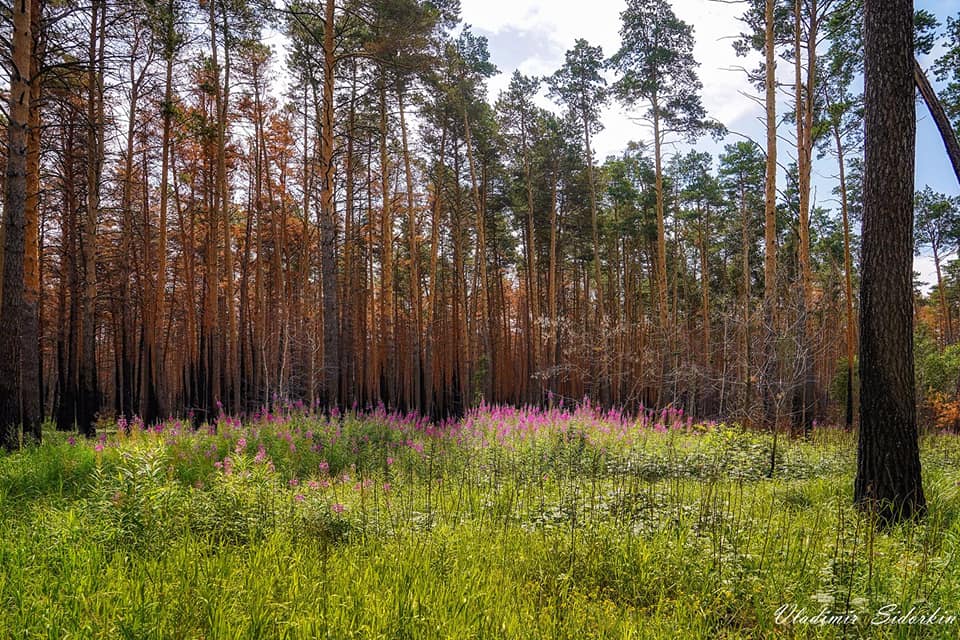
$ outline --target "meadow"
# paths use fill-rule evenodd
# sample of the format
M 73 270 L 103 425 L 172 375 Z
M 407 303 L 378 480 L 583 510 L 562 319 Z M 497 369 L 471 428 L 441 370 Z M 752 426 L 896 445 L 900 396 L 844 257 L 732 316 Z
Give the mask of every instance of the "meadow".
M 88 441 L 64 433 L 46 432 L 44 445 L 0 457 L 0 636 L 14 638 L 842 638 L 957 638 L 960 630 L 960 511 L 960 441 L 949 435 L 923 435 L 921 447 L 929 514 L 923 522 L 880 531 L 851 504 L 856 444 L 854 434 L 820 427 L 807 439 L 791 439 L 720 424 L 698 424 L 677 411 L 628 416 L 584 406 L 549 409 L 482 407 L 459 421 L 440 424 L 380 410 L 323 417 L 291 405 L 239 419 L 225 416 L 197 430 L 175 419 L 150 428 L 121 421 L 110 434 Z

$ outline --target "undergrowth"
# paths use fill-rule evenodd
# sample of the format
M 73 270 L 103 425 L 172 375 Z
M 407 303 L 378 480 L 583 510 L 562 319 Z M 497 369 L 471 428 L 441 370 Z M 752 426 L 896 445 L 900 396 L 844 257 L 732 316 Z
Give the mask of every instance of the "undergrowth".
M 50 432 L 41 446 L 0 458 L 0 628 L 5 638 L 708 638 L 958 637 L 958 623 L 874 624 L 884 613 L 960 615 L 960 479 L 954 470 L 960 447 L 952 436 L 925 436 L 921 445 L 929 513 L 925 520 L 881 532 L 851 505 L 856 440 L 848 433 L 823 428 L 804 441 L 778 438 L 723 425 L 697 425 L 679 415 L 630 418 L 589 409 L 538 411 L 487 407 L 459 422 L 440 425 L 384 412 L 323 418 L 286 410 L 254 416 L 243 422 L 225 417 L 196 431 L 174 420 L 150 429 L 121 424 L 116 434 L 89 442 Z

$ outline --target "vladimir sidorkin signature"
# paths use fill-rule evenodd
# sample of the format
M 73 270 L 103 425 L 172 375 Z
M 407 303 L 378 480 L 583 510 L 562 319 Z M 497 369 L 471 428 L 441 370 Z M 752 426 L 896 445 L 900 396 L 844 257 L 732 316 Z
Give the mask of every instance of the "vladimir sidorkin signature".
M 779 625 L 857 625 L 866 624 L 874 626 L 905 625 L 927 626 L 958 625 L 958 614 L 940 607 L 931 608 L 920 606 L 905 608 L 897 604 L 886 604 L 867 611 L 834 610 L 826 606 L 816 609 L 790 604 L 783 604 L 775 610 L 775 622 Z

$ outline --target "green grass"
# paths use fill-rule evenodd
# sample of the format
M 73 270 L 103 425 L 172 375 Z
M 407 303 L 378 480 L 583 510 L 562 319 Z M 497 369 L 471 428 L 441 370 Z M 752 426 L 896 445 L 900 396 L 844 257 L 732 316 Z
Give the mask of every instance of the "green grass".
M 836 637 L 957 638 L 960 624 L 871 626 L 870 619 L 884 606 L 960 615 L 960 477 L 954 470 L 960 446 L 951 436 L 926 436 L 921 445 L 930 515 L 922 522 L 879 533 L 851 504 L 855 443 L 852 435 L 824 429 L 806 441 L 783 441 L 773 456 L 771 436 L 722 427 L 661 430 L 619 419 L 613 430 L 601 415 L 587 412 L 557 415 L 477 414 L 459 426 L 433 430 L 414 420 L 380 415 L 331 422 L 297 414 L 189 432 L 171 423 L 162 433 L 138 432 L 97 443 L 68 444 L 64 435 L 50 433 L 41 447 L 0 458 L 0 638 L 832 638 Z M 783 605 L 858 614 L 857 625 L 791 624 L 776 619 Z

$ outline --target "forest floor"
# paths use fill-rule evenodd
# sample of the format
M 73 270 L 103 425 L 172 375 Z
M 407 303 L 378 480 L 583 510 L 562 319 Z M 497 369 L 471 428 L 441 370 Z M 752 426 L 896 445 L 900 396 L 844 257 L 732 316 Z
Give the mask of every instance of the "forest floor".
M 226 418 L 196 431 L 175 420 L 150 430 L 131 424 L 91 442 L 50 431 L 42 446 L 0 457 L 0 636 L 15 638 L 712 638 L 823 637 L 956 638 L 960 632 L 960 439 L 946 435 L 924 435 L 921 446 L 929 516 L 922 522 L 879 532 L 851 505 L 856 446 L 853 434 L 821 428 L 805 440 L 778 438 L 722 425 L 697 425 L 676 412 L 632 418 L 583 407 L 548 411 L 484 408 L 458 422 L 441 425 L 381 411 L 327 420 L 291 407 L 241 420 Z

